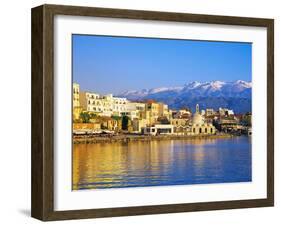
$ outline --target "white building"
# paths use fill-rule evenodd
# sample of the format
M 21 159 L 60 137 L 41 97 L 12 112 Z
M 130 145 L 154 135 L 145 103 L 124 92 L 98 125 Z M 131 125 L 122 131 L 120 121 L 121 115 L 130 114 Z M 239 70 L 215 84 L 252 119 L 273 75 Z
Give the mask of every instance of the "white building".
M 170 135 L 174 134 L 174 126 L 169 124 L 165 125 L 166 124 L 156 124 L 153 126 L 147 127 L 143 127 L 142 129 L 142 133 L 148 135 L 153 135 L 153 136 L 161 134 Z
M 96 93 L 88 92 L 81 92 L 80 95 L 80 103 L 84 110 L 95 113 L 102 116 L 111 116 L 113 115 L 120 116 L 124 113 L 127 112 L 128 104 L 128 100 L 125 98 L 113 97 L 113 95 L 112 94 L 104 95 L 103 96 Z
M 141 113 L 145 111 L 145 105 L 144 103 L 132 102 L 127 102 L 126 110 L 127 111 L 121 114 L 123 115 L 127 115 L 131 120 L 135 119 L 139 119 L 141 115 Z
M 128 110 L 128 100 L 125 98 L 115 97 L 114 98 L 112 94 L 108 94 L 110 95 L 107 95 L 109 99 L 112 103 L 112 109 L 113 113 L 112 114 L 117 116 L 121 116 L 121 114 L 128 111 L 127 108 Z
M 234 111 L 230 109 L 224 108 L 219 108 L 219 112 L 220 116 L 227 116 L 234 115 Z
M 198 103 L 196 106 L 196 111 L 194 115 L 193 116 L 192 121 L 191 134 L 194 135 L 208 135 L 215 134 L 216 132 L 216 130 L 212 123 L 209 123 L 205 122 L 205 120 L 202 114 L 200 114 L 199 107 Z

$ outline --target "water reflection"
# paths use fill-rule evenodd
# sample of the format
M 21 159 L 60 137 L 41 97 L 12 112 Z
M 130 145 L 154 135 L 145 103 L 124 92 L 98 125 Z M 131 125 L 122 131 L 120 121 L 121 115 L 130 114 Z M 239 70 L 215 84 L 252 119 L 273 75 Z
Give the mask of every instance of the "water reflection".
M 184 140 L 170 141 L 160 141 L 119 143 L 91 144 L 75 144 L 73 151 L 73 190 L 84 189 L 104 188 L 119 187 L 131 187 L 165 185 L 192 184 L 234 182 L 251 181 L 251 143 L 249 137 L 240 137 L 231 139 L 203 139 L 183 141 Z

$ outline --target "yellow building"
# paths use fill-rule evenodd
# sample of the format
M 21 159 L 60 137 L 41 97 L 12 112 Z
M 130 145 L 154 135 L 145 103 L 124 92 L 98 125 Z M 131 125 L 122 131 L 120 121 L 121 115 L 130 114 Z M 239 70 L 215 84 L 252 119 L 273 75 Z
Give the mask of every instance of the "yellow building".
M 170 117 L 171 115 L 168 108 L 168 105 L 162 103 L 151 101 L 150 101 L 146 103 L 145 111 L 144 115 L 146 119 L 147 119 L 149 124 L 152 125 L 156 123 L 159 117 L 167 117 L 167 119 L 168 119 L 172 118 Z
M 78 107 L 74 107 L 73 110 L 73 120 L 78 120 L 80 118 L 80 114 L 81 114 L 83 110 L 81 106 L 76 106 Z
M 73 120 L 78 120 L 80 116 L 80 114 L 82 111 L 82 107 L 80 105 L 80 89 L 79 84 L 75 83 L 73 83 Z
M 105 116 L 101 117 L 99 118 L 101 119 L 99 119 L 101 123 L 102 126 L 100 127 L 103 129 L 105 129 L 113 131 L 117 131 L 118 129 L 118 120 L 113 119 L 109 117 L 103 117 Z
M 186 135 L 190 134 L 190 130 L 189 121 L 188 119 L 179 118 L 175 118 L 170 120 L 171 123 L 174 127 L 174 133 L 180 135 Z
M 93 123 L 73 123 L 73 130 L 100 130 L 101 128 L 101 123 L 97 122 Z
M 73 109 L 74 107 L 78 107 L 80 106 L 79 97 L 79 91 L 80 89 L 79 84 L 75 83 L 73 83 Z
M 145 111 L 145 105 L 144 103 L 134 102 L 128 102 L 126 108 L 126 112 L 120 114 L 128 116 L 131 120 L 137 119 L 144 118 L 143 116 L 144 116 L 143 112 Z
M 167 117 L 168 120 L 169 118 L 169 114 L 170 116 L 168 106 L 167 104 L 159 103 L 158 102 L 159 110 L 159 117 Z
M 194 135 L 202 135 L 215 134 L 216 132 L 216 130 L 214 126 L 210 123 L 205 122 L 204 118 L 200 112 L 199 110 L 199 106 L 197 103 L 196 107 L 196 111 L 194 115 L 193 116 L 192 121 L 191 134 Z
M 148 124 L 148 120 L 146 119 L 138 119 L 136 118 L 132 120 L 132 127 L 134 132 L 140 133 L 142 129 L 143 128 L 147 126 Z

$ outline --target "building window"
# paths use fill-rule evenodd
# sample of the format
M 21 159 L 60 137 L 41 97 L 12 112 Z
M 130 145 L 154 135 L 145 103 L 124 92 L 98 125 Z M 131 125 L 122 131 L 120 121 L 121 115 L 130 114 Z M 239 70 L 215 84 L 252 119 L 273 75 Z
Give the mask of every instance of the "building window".
M 195 128 L 193 128 L 193 133 L 195 133 Z
M 205 133 L 207 133 L 207 128 L 205 128 Z
M 211 127 L 210 132 L 213 133 L 213 129 Z
M 202 133 L 202 128 L 199 128 L 199 133 Z

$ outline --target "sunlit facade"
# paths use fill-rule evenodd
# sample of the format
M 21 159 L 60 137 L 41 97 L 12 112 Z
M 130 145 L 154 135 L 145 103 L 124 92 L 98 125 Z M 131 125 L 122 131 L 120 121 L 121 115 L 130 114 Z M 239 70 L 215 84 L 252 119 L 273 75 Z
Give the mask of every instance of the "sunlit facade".
M 113 95 L 112 94 L 104 95 L 103 96 L 99 94 L 90 92 L 81 92 L 80 95 L 81 105 L 85 111 L 96 113 L 97 115 L 104 116 L 109 116 L 109 117 L 113 115 L 120 116 L 123 114 L 121 113 L 127 112 L 128 102 L 129 101 L 125 98 L 113 97 Z
M 191 134 L 194 135 L 202 135 L 215 134 L 216 132 L 216 130 L 213 124 L 205 122 L 205 120 L 203 116 L 200 112 L 198 103 L 196 106 L 196 111 L 194 115 L 193 116 L 192 121 Z
M 80 88 L 79 84 L 75 83 L 73 83 L 73 107 L 78 107 L 80 106 L 79 97 Z

